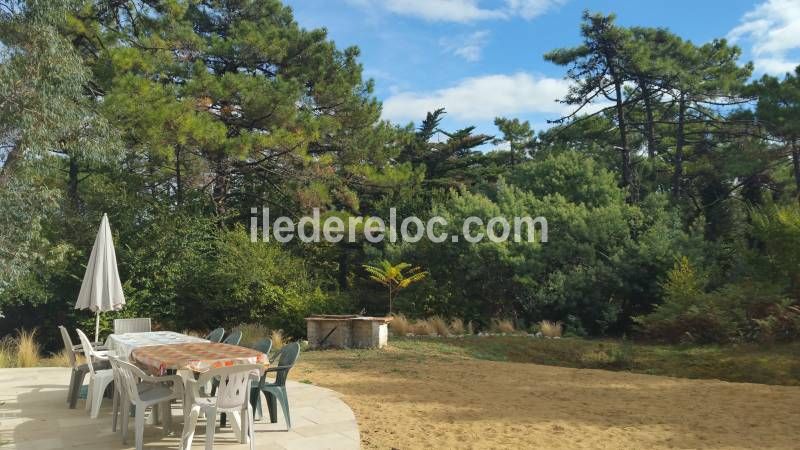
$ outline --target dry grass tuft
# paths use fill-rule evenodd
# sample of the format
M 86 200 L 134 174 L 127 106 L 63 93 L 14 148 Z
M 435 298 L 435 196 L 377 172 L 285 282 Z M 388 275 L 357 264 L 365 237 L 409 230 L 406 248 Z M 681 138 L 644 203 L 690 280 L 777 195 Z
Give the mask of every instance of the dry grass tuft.
M 277 351 L 281 349 L 287 342 L 286 338 L 284 335 L 283 330 L 277 329 L 279 330 L 272 330 L 270 334 L 270 338 L 272 342 L 273 346 L 273 350 Z
M 38 366 L 40 362 L 40 348 L 35 339 L 36 329 L 29 332 L 25 330 L 18 330 L 17 345 L 16 366 L 21 368 Z
M 412 326 L 411 322 L 407 319 L 405 315 L 401 314 L 393 315 L 392 321 L 389 324 L 389 328 L 393 335 L 398 336 L 405 336 L 412 331 Z
M 429 321 L 421 319 L 415 321 L 413 325 L 413 334 L 421 336 L 430 336 L 436 334 L 435 330 Z
M 458 318 L 456 318 L 451 320 L 450 325 L 450 329 L 454 335 L 464 335 L 465 332 L 465 328 L 463 320 Z
M 17 359 L 16 354 L 16 343 L 14 339 L 9 336 L 5 336 L 7 337 L 0 339 L 0 368 L 12 368 L 16 366 Z
M 546 320 L 542 320 L 539 324 L 539 330 L 543 336 L 548 337 L 562 337 L 563 328 L 562 321 L 554 322 Z
M 242 333 L 242 339 L 239 345 L 246 347 L 251 347 L 261 339 L 270 337 L 270 331 L 265 325 L 254 323 L 250 323 L 248 324 L 242 324 L 237 327 Z
M 66 350 L 61 350 L 60 352 L 51 354 L 51 356 L 42 360 L 41 363 L 42 366 L 51 367 L 70 367 L 69 357 L 68 356 Z
M 428 320 L 429 323 L 434 332 L 440 336 L 445 337 L 450 336 L 451 331 L 446 320 L 441 317 L 437 315 L 430 318 Z
M 495 319 L 497 318 L 491 320 L 490 329 L 493 333 L 501 333 L 510 334 L 516 332 L 515 327 L 512 321 L 507 319 Z

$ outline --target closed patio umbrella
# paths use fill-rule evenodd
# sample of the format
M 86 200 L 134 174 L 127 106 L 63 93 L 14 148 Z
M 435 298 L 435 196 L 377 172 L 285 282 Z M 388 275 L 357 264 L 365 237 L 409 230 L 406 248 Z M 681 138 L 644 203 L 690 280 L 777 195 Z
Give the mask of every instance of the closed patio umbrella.
M 103 214 L 100 227 L 93 246 L 76 304 L 74 309 L 90 309 L 96 313 L 95 343 L 99 338 L 99 318 L 101 312 L 120 310 L 126 304 L 119 276 L 112 236 L 107 215 Z

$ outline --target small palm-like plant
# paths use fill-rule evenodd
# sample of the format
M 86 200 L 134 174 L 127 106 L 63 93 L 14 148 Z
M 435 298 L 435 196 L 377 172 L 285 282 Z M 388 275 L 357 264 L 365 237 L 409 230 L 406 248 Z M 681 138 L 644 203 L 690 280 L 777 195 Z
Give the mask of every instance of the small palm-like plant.
M 394 300 L 400 291 L 414 283 L 423 280 L 428 274 L 428 272 L 422 271 L 420 267 L 413 267 L 407 263 L 399 263 L 393 266 L 388 260 L 381 260 L 377 266 L 363 265 L 364 269 L 370 274 L 370 278 L 384 286 L 388 289 L 389 311 L 391 315 Z

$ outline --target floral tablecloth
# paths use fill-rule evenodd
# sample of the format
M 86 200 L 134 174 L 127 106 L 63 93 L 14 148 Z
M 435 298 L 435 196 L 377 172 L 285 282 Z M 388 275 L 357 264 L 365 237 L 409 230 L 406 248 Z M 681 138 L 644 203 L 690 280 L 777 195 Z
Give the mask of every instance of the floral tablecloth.
M 267 355 L 256 350 L 229 344 L 207 342 L 203 343 L 190 343 L 152 346 L 137 348 L 131 354 L 131 360 L 139 365 L 148 368 L 152 374 L 163 375 L 169 370 L 189 369 L 195 372 L 204 372 L 210 369 L 243 364 L 259 364 L 268 365 L 268 359 Z
M 112 334 L 107 338 L 106 343 L 108 350 L 114 353 L 121 359 L 128 361 L 133 350 L 144 347 L 184 343 L 207 343 L 207 340 L 201 338 L 170 331 L 157 331 L 155 332 L 142 332 L 118 334 Z

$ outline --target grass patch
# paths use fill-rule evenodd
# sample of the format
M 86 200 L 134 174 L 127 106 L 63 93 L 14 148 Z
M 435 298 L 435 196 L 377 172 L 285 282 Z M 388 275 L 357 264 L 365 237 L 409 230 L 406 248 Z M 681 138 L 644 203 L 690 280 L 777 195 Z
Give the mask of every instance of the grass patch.
M 591 340 L 575 338 L 549 339 L 535 339 L 517 336 L 491 336 L 487 337 L 446 338 L 421 340 L 410 338 L 392 340 L 391 345 L 397 349 L 422 358 L 454 356 L 488 360 L 539 364 L 569 367 L 629 371 L 638 373 L 698 379 L 718 379 L 727 381 L 800 386 L 800 343 L 773 345 L 766 346 L 753 344 L 730 346 L 667 346 L 636 343 L 628 340 Z

